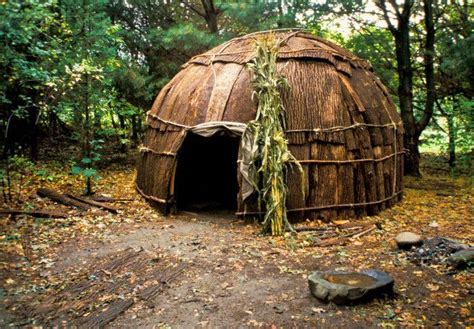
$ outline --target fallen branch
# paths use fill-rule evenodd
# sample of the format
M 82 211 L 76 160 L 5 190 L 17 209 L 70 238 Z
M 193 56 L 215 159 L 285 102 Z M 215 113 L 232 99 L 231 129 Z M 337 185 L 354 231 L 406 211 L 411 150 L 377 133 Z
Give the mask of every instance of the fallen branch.
M 358 238 L 374 230 L 378 227 L 376 222 L 376 224 L 372 224 L 368 226 L 362 227 L 363 228 L 357 231 L 348 233 L 338 237 L 333 237 L 321 240 L 315 243 L 314 246 L 323 247 L 331 246 L 336 245 L 343 245 L 347 243 L 350 237 L 351 238 Z
M 70 198 L 83 203 L 88 204 L 92 206 L 104 209 L 112 213 L 117 214 L 118 212 L 118 210 L 117 209 L 106 204 L 78 197 L 71 194 L 66 194 L 64 195 Z
M 26 211 L 18 209 L 0 209 L 0 214 L 19 215 L 26 215 L 34 217 L 45 218 L 64 218 L 68 217 L 68 214 L 62 212 L 54 211 L 34 210 L 30 211 Z
M 96 197 L 91 197 L 90 199 L 97 202 L 112 202 L 110 203 L 117 202 L 129 202 L 135 200 L 132 198 L 114 198 L 103 196 L 94 196 Z
M 374 225 L 370 227 L 365 230 L 354 235 L 351 237 L 354 239 L 360 238 L 360 237 L 369 233 L 377 228 L 377 227 L 378 226 Z
M 40 188 L 37 190 L 37 194 L 41 197 L 45 197 L 50 199 L 53 201 L 63 204 L 63 205 L 76 207 L 82 210 L 87 210 L 91 208 L 91 206 L 85 203 L 72 199 L 71 198 L 52 190 L 44 188 Z
M 347 243 L 348 239 L 346 238 L 337 237 L 335 238 L 330 238 L 322 240 L 314 244 L 314 246 L 322 247 L 326 247 L 336 245 L 343 245 Z
M 293 229 L 297 232 L 307 232 L 322 231 L 326 231 L 334 228 L 334 226 L 322 227 L 308 227 L 304 226 L 302 227 L 296 227 Z
M 365 227 L 369 225 L 372 225 L 381 226 L 381 223 L 379 222 L 373 222 L 369 221 L 357 222 L 356 221 L 354 222 L 345 223 L 337 226 L 340 228 L 347 229 L 355 227 Z

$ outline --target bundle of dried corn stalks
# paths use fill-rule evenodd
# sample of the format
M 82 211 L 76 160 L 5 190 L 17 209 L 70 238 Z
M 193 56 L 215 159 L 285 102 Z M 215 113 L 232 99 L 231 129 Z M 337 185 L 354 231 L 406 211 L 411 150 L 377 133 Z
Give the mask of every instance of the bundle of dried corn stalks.
M 287 193 L 286 176 L 290 165 L 297 167 L 303 178 L 303 171 L 301 166 L 288 149 L 288 142 L 284 134 L 285 128 L 284 108 L 281 99 L 280 90 L 288 86 L 287 80 L 278 74 L 276 64 L 279 41 L 272 34 L 256 39 L 255 45 L 256 55 L 252 62 L 248 64 L 248 68 L 253 72 L 252 86 L 254 91 L 252 96 L 257 105 L 257 111 L 256 118 L 248 123 L 242 140 L 249 138 L 252 142 L 252 156 L 250 170 L 250 177 L 255 188 L 258 193 L 258 201 L 259 211 L 264 205 L 265 211 L 263 223 L 263 232 L 281 236 L 285 230 L 293 230 L 287 219 L 286 208 L 286 199 Z

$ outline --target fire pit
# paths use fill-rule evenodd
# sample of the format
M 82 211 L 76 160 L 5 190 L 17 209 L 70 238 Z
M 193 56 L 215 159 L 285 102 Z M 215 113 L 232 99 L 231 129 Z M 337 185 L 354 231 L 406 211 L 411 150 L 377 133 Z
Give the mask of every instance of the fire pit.
M 469 245 L 463 244 L 451 239 L 443 237 L 434 237 L 425 241 L 422 246 L 407 251 L 406 254 L 408 259 L 417 265 L 424 266 L 434 264 L 444 264 L 449 265 L 450 263 L 455 267 L 463 267 L 463 265 L 467 266 L 467 260 L 463 262 L 460 258 L 457 262 L 457 257 L 454 255 L 459 255 L 459 252 L 464 252 L 466 255 L 473 251 L 473 247 Z
M 319 299 L 326 302 L 333 302 L 336 304 L 348 304 L 357 301 L 365 300 L 370 297 L 373 297 L 379 294 L 392 292 L 394 281 L 387 273 L 377 270 L 372 269 L 359 272 L 354 272 L 331 271 L 323 272 L 314 272 L 308 277 L 309 287 L 312 294 Z

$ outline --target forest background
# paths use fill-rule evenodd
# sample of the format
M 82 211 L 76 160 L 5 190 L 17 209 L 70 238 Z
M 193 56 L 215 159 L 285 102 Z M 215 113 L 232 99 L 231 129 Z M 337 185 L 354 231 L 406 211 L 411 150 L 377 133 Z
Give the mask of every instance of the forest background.
M 473 138 L 473 96 L 474 62 L 473 7 L 467 1 L 413 0 L 316 0 L 234 1 L 200 0 L 42 0 L 9 1 L 1 0 L 0 6 L 0 139 L 2 164 L 0 174 L 3 187 L 31 172 L 46 179 L 53 179 L 47 170 L 35 166 L 34 162 L 57 159 L 59 166 L 85 178 L 87 195 L 92 192 L 94 180 L 99 178 L 99 168 L 106 162 L 136 149 L 144 132 L 146 113 L 160 89 L 179 71 L 181 65 L 193 56 L 234 37 L 261 30 L 289 28 L 304 28 L 319 36 L 336 42 L 372 64 L 374 70 L 388 88 L 397 104 L 405 126 L 406 174 L 420 176 L 420 151 L 434 153 L 433 159 L 447 165 L 452 175 L 470 172 L 472 164 Z M 10 197 L 3 192 L 4 202 Z

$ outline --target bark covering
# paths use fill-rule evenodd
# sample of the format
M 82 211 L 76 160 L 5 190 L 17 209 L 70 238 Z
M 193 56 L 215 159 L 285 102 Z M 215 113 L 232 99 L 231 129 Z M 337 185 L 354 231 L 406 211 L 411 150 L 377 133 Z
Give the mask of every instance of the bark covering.
M 400 200 L 403 188 L 403 125 L 392 100 L 380 80 L 372 73 L 370 65 L 339 46 L 301 31 L 274 32 L 282 42 L 278 55 L 278 71 L 288 79 L 291 89 L 283 91 L 282 98 L 286 111 L 286 134 L 291 152 L 303 165 L 305 175 L 304 200 L 297 171 L 288 176 L 288 211 L 291 218 L 314 218 L 329 219 L 338 216 L 351 217 L 369 214 L 375 214 Z M 137 176 L 137 190 L 145 197 L 156 204 L 165 212 L 172 208 L 174 172 L 180 148 L 190 128 L 196 125 L 212 121 L 230 121 L 246 123 L 255 117 L 256 106 L 252 100 L 251 75 L 245 65 L 254 57 L 254 40 L 262 34 L 257 33 L 234 39 L 190 60 L 174 78 L 161 91 L 148 114 L 148 128 L 139 157 Z M 239 193 L 237 214 L 256 214 L 257 209 L 251 202 L 244 204 Z

